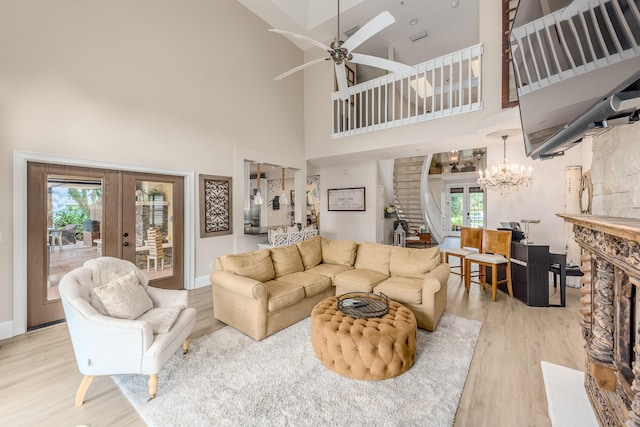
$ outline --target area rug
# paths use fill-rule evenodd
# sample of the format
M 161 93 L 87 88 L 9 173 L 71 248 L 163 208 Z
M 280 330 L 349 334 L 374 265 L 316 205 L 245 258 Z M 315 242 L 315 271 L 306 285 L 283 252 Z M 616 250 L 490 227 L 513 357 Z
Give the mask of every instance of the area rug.
M 310 341 L 310 317 L 259 342 L 228 326 L 207 336 L 192 341 L 188 355 L 176 354 L 159 373 L 158 395 L 154 400 L 148 401 L 147 377 L 139 375 L 121 375 L 113 377 L 146 423 L 151 426 L 434 426 L 452 426 L 482 323 L 445 313 L 434 333 L 418 329 L 416 362 L 410 370 L 396 378 L 380 381 L 366 381 L 347 378 L 328 370 L 316 357 Z
M 547 398 L 550 421 L 553 427 L 572 427 L 576 426 L 585 427 L 598 427 L 598 423 L 586 393 L 584 385 L 584 373 L 580 371 L 541 360 L 543 376 Z

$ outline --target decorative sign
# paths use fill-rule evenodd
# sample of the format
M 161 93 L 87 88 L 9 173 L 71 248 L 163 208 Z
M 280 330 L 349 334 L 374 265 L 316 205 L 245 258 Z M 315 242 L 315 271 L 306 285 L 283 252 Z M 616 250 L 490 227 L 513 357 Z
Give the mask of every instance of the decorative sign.
M 232 177 L 204 175 L 200 175 L 200 237 L 208 237 L 232 234 Z
M 329 189 L 328 192 L 328 211 L 365 211 L 365 187 L 359 187 L 357 188 Z

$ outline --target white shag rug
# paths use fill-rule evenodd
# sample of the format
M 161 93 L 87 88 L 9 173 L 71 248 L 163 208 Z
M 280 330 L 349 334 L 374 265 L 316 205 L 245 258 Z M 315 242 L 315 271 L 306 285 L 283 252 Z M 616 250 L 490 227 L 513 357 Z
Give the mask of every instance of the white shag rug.
M 418 329 L 416 362 L 409 371 L 392 379 L 380 381 L 366 381 L 347 378 L 328 370 L 317 358 L 310 342 L 310 317 L 258 342 L 228 326 L 207 336 L 192 341 L 188 355 L 178 352 L 159 373 L 158 397 L 148 402 L 148 377 L 140 375 L 118 375 L 113 378 L 147 424 L 151 426 L 392 426 L 452 426 L 482 323 L 445 313 L 434 333 Z
M 543 376 L 547 398 L 550 421 L 553 427 L 598 427 L 599 425 L 588 398 L 584 385 L 584 373 L 580 371 L 541 360 Z

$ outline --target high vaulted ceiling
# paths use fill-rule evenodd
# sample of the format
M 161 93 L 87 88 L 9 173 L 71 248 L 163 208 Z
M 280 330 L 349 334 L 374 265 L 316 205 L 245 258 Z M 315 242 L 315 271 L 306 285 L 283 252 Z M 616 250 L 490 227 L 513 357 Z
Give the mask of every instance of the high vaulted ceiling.
M 361 27 L 378 14 L 385 10 L 395 16 L 396 22 L 373 37 L 355 50 L 359 53 L 388 58 L 389 47 L 393 47 L 393 60 L 412 65 L 479 43 L 478 0 L 341 0 L 340 5 L 340 39 L 344 41 L 349 37 L 344 32 L 357 26 Z M 337 37 L 337 0 L 237 0 L 273 27 L 301 34 L 328 44 Z M 358 81 L 366 80 L 381 74 L 365 67 L 358 66 Z M 409 37 L 425 30 L 428 36 L 412 43 Z M 295 42 L 300 48 L 305 50 L 313 47 L 305 42 Z M 265 34 L 265 37 L 283 37 L 277 34 Z

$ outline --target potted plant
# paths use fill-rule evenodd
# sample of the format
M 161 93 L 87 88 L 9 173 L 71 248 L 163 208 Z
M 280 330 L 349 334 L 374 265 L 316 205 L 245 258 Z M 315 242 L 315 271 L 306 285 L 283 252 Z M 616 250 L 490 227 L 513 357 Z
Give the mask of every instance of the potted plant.
M 395 205 L 391 204 L 390 205 L 384 208 L 384 216 L 385 218 L 389 218 L 396 217 L 397 215 L 397 209 Z

